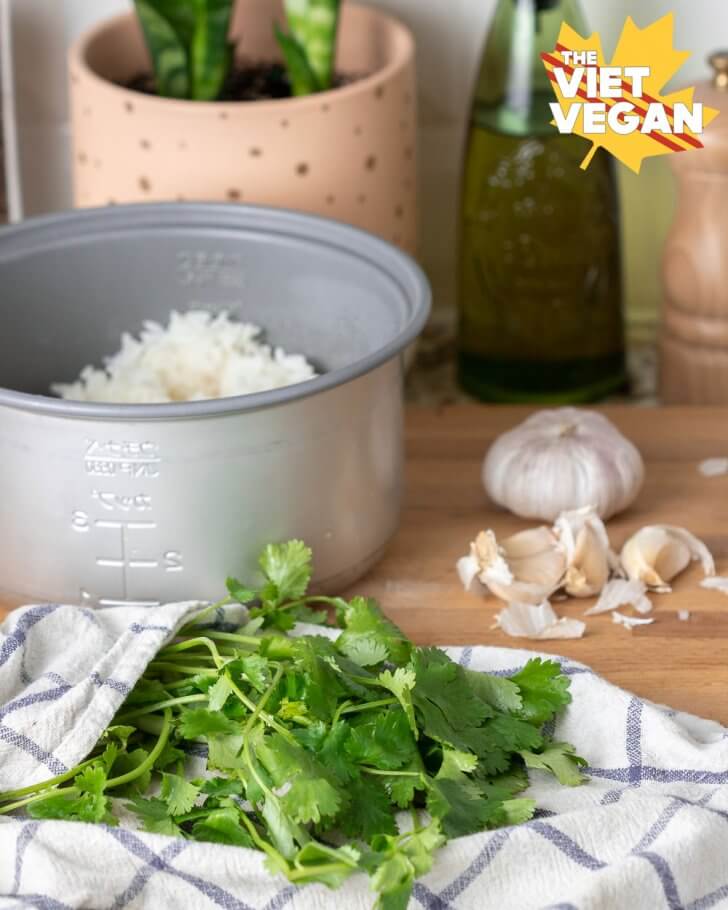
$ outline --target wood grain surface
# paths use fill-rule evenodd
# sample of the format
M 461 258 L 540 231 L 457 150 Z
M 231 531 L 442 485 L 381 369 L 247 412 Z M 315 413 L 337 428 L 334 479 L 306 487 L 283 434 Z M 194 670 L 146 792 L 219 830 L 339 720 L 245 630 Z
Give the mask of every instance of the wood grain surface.
M 479 529 L 491 527 L 500 537 L 532 525 L 495 508 L 487 499 L 480 481 L 480 465 L 487 446 L 495 436 L 527 416 L 527 410 L 460 405 L 438 411 L 409 410 L 406 508 L 401 529 L 380 566 L 355 586 L 357 591 L 380 598 L 388 614 L 418 643 L 490 645 L 531 648 L 567 656 L 590 665 L 614 683 L 649 699 L 728 723 L 728 596 L 699 588 L 700 570 L 694 565 L 676 580 L 673 594 L 653 596 L 655 623 L 631 632 L 613 623 L 610 614 L 587 618 L 587 630 L 582 640 L 538 642 L 510 638 L 491 626 L 501 604 L 492 597 L 482 598 L 463 592 L 453 567 Z M 698 463 L 706 457 L 728 455 L 728 410 L 691 408 L 649 409 L 623 407 L 601 409 L 638 446 L 646 462 L 646 483 L 633 508 L 608 522 L 612 545 L 619 548 L 628 535 L 647 523 L 682 524 L 703 539 L 714 554 L 719 574 L 728 574 L 728 477 L 704 478 L 698 471 Z M 553 605 L 559 614 L 580 617 L 594 600 L 573 600 Z M 692 614 L 687 622 L 678 619 L 677 612 L 686 609 Z
M 512 639 L 491 627 L 500 602 L 464 593 L 453 567 L 479 529 L 491 527 L 501 537 L 530 525 L 490 505 L 480 483 L 480 466 L 485 450 L 494 437 L 527 416 L 528 410 L 459 405 L 438 410 L 409 409 L 407 419 L 407 490 L 402 526 L 383 561 L 350 592 L 378 596 L 388 614 L 419 644 L 479 644 L 529 648 L 567 656 L 588 664 L 613 682 L 649 699 L 728 723 L 728 596 L 699 588 L 700 570 L 694 565 L 676 580 L 673 594 L 653 596 L 655 623 L 631 632 L 613 623 L 609 614 L 587 618 L 587 632 L 582 640 L 542 642 Z M 639 447 L 647 463 L 646 484 L 631 510 L 610 521 L 609 530 L 613 545 L 618 548 L 629 534 L 648 523 L 683 524 L 705 541 L 715 555 L 718 573 L 728 575 L 728 477 L 704 478 L 698 471 L 698 462 L 707 457 L 728 456 L 728 410 L 692 408 L 647 409 L 623 407 L 602 409 Z M 593 600 L 574 600 L 554 605 L 558 613 L 579 617 Z M 677 611 L 688 609 L 691 615 L 688 622 L 678 620 Z

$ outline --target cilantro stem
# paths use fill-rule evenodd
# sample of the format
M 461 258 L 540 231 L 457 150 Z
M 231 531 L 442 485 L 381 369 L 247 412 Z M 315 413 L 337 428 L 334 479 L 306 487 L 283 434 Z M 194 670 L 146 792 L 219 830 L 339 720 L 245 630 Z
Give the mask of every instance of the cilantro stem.
M 218 668 L 222 666 L 224 662 L 218 651 L 217 647 L 211 639 L 206 637 L 201 636 L 196 638 L 191 638 L 168 646 L 159 652 L 159 656 L 164 657 L 186 651 L 197 646 L 204 647 L 208 649 Z
M 260 836 L 255 826 L 245 813 L 241 813 L 240 817 L 254 842 L 260 849 L 268 855 L 274 864 L 284 875 L 288 876 L 290 868 L 282 854 Z
M 60 794 L 63 795 L 75 795 L 80 792 L 76 787 L 61 789 L 55 788 L 46 790 L 33 796 L 27 798 L 7 805 L 0 809 L 0 815 L 3 815 L 36 802 L 44 800 Z
M 146 714 L 153 713 L 164 708 L 195 702 L 208 701 L 208 696 L 204 694 L 193 694 L 170 699 L 140 708 L 125 714 L 118 718 L 118 723 L 126 723 L 127 721 Z
M 238 642 L 248 645 L 252 645 L 256 649 L 259 647 L 262 639 L 256 636 L 249 636 L 214 630 L 206 630 L 206 635 L 211 639 L 223 641 Z
M 247 737 L 260 716 L 267 702 L 277 686 L 283 674 L 284 670 L 283 664 L 279 666 L 270 684 L 261 697 L 247 722 L 242 734 Z
M 233 598 L 228 595 L 223 599 L 211 604 L 206 607 L 198 614 L 191 619 L 183 628 L 180 632 L 184 633 L 193 629 L 195 625 L 199 625 L 200 621 L 205 618 L 211 613 L 220 608 L 231 604 L 235 602 Z
M 21 798 L 25 796 L 38 793 L 56 786 L 74 777 L 86 767 L 99 759 L 96 758 L 90 758 L 60 775 L 40 783 L 0 794 L 0 804 L 8 800 Z
M 267 725 L 273 728 L 291 743 L 298 743 L 286 727 L 276 721 L 272 716 L 261 710 L 259 714 L 260 719 Z M 227 676 L 234 693 L 250 712 L 256 712 L 257 704 L 246 696 L 229 676 Z
M 190 666 L 155 660 L 148 665 L 148 669 L 153 670 L 157 669 L 173 671 L 181 674 L 194 676 L 199 674 L 206 675 L 214 675 L 210 672 L 214 669 L 209 666 Z
M 397 698 L 386 698 L 359 705 L 354 705 L 349 707 L 345 707 L 340 713 L 341 714 L 357 713 L 380 707 L 382 707 L 398 703 Z
M 421 777 L 421 772 L 394 771 L 392 770 L 382 770 L 361 765 L 359 770 L 372 775 L 382 776 L 411 777 Z
M 339 606 L 342 602 L 341 598 L 329 597 L 325 596 L 311 595 L 285 604 L 277 608 L 280 610 L 287 610 L 294 609 L 301 606 L 307 606 L 313 603 L 323 603 L 329 606 L 335 607 Z
M 354 863 L 350 864 L 344 862 L 334 863 L 322 864 L 314 866 L 301 866 L 287 873 L 287 877 L 293 884 L 297 881 L 313 877 L 314 881 L 318 880 L 317 877 L 321 875 L 333 872 L 347 872 L 351 874 L 359 868 Z
M 105 785 L 105 789 L 113 788 L 124 785 L 134 780 L 142 775 L 152 768 L 157 759 L 164 749 L 167 743 L 171 730 L 171 725 L 172 715 L 169 708 L 165 708 L 164 713 L 164 723 L 160 734 L 156 744 L 147 757 L 135 768 L 125 774 L 107 781 Z

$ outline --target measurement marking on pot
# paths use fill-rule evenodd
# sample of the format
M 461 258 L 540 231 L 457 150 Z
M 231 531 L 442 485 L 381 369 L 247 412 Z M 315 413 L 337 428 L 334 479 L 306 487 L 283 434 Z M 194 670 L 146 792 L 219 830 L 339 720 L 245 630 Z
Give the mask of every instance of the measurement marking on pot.
M 138 533 L 159 531 L 157 522 L 144 516 L 153 510 L 153 497 L 147 491 L 125 492 L 114 490 L 116 479 L 125 483 L 134 478 L 155 479 L 160 476 L 161 459 L 159 446 L 152 442 L 134 442 L 123 440 L 87 440 L 83 458 L 87 475 L 103 476 L 107 479 L 89 492 L 96 509 L 76 509 L 71 514 L 71 527 L 77 533 L 115 532 L 110 536 L 106 534 L 104 552 L 94 556 L 95 567 L 116 572 L 115 596 L 101 597 L 81 588 L 81 600 L 101 606 L 157 606 L 159 601 L 134 599 L 133 593 L 149 593 L 145 591 L 134 592 L 134 580 L 155 571 L 184 572 L 184 558 L 180 551 L 171 549 L 156 553 L 158 539 L 149 535 L 137 539 Z M 112 595 L 108 582 L 98 582 L 106 595 Z M 101 511 L 101 516 L 94 515 L 92 511 Z
M 82 603 L 94 605 L 107 608 L 116 607 L 157 607 L 161 605 L 161 601 L 143 600 L 121 600 L 106 598 L 99 598 L 91 594 L 87 589 L 80 588 L 80 599 Z

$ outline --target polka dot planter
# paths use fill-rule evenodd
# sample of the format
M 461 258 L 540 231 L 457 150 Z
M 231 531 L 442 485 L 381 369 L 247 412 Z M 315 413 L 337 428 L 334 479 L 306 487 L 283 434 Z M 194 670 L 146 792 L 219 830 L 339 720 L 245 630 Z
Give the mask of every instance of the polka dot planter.
M 372 232 L 410 252 L 416 251 L 416 115 L 414 41 L 408 30 L 396 20 L 376 10 L 346 2 L 342 12 L 337 70 L 357 80 L 337 89 L 302 98 L 247 102 L 187 102 L 150 96 L 122 87 L 150 69 L 141 31 L 134 15 L 117 16 L 87 33 L 71 48 L 69 73 L 73 129 L 75 203 L 81 207 L 153 201 L 185 200 L 244 202 L 291 208 L 339 219 Z M 280 59 L 272 33 L 277 6 L 268 0 L 238 0 L 232 32 L 239 58 L 249 61 Z

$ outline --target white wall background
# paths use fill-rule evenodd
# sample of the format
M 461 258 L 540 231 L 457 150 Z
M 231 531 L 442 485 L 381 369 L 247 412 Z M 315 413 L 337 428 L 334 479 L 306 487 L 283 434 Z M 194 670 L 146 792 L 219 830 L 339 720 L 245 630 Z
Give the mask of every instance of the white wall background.
M 406 21 L 415 32 L 419 49 L 421 136 L 422 255 L 435 287 L 437 305 L 446 306 L 454 301 L 454 264 L 460 165 L 471 87 L 485 34 L 496 0 L 363 0 L 388 10 Z M 13 9 L 12 41 L 15 48 L 15 72 L 23 102 L 17 121 L 25 149 L 31 150 L 23 168 L 27 213 L 38 210 L 33 198 L 44 199 L 64 174 L 65 164 L 58 149 L 65 141 L 65 43 L 80 28 L 127 5 L 130 0 L 0 0 L 0 5 Z M 658 265 L 661 246 L 672 208 L 672 184 L 665 158 L 646 163 L 639 178 L 620 167 L 623 195 L 628 300 L 631 313 L 648 322 L 659 298 Z M 678 79 L 683 82 L 707 77 L 706 54 L 728 43 L 728 2 L 724 0 L 581 0 L 591 27 L 601 33 L 606 54 L 610 55 L 627 14 L 643 27 L 668 12 L 676 12 L 676 46 L 694 52 Z M 40 80 L 41 71 L 55 75 Z M 50 156 L 57 163 L 46 166 Z

